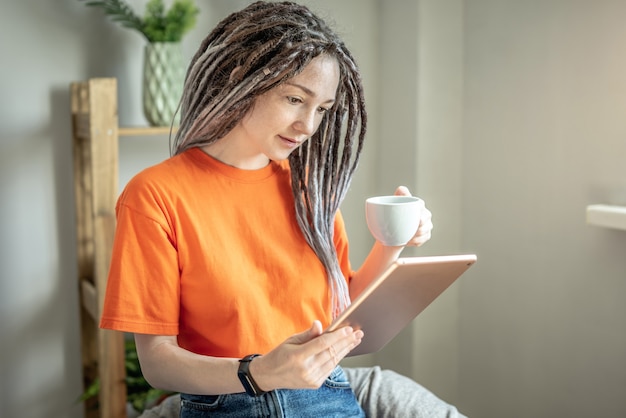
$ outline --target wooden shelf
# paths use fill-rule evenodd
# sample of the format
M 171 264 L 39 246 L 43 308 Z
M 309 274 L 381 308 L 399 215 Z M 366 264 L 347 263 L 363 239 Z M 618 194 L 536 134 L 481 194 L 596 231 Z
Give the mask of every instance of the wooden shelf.
M 84 411 L 85 418 L 126 418 L 127 389 L 125 381 L 125 360 L 124 333 L 99 328 L 99 321 L 101 316 L 115 229 L 115 206 L 118 198 L 119 136 L 132 137 L 166 135 L 177 132 L 178 128 L 169 126 L 159 127 L 138 126 L 134 127 L 120 127 L 118 117 L 117 79 L 113 78 L 95 78 L 80 82 L 74 82 L 70 84 L 74 169 L 74 179 L 77 231 L 77 250 L 78 273 L 76 278 L 79 291 L 81 326 L 81 358 L 84 386 L 88 387 L 97 380 L 101 383 L 97 398 L 85 400 Z
M 622 230 L 626 230 L 626 206 L 605 205 L 601 204 L 589 205 L 586 210 L 587 216 L 587 223 L 591 225 Z
M 115 206 L 118 196 L 118 129 L 117 102 L 117 80 L 110 77 L 71 83 L 71 111 L 73 131 L 74 184 L 77 228 L 77 285 L 79 290 L 81 327 L 81 359 L 84 387 L 88 387 L 96 381 L 101 382 L 98 397 L 85 400 L 84 413 L 85 418 L 126 418 L 126 399 L 124 333 L 99 328 L 115 227 Z M 146 132 L 133 129 L 129 132 Z
M 177 131 L 177 127 L 170 128 L 168 125 L 163 127 L 118 127 L 118 135 L 127 137 L 130 136 L 140 136 L 163 135 L 169 135 L 170 133 L 175 134 Z

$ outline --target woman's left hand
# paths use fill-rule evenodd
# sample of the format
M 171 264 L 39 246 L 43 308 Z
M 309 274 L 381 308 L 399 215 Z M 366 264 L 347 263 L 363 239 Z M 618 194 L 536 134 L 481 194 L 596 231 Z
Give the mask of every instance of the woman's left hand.
M 419 213 L 415 215 L 420 217 L 420 221 L 418 229 L 414 237 L 405 246 L 414 246 L 419 247 L 428 241 L 431 237 L 431 232 L 433 228 L 432 218 L 432 214 L 425 206 L 424 201 L 420 199 L 421 206 L 419 212 Z M 394 195 L 401 196 L 412 196 L 408 188 L 404 186 L 399 186 L 394 193 Z

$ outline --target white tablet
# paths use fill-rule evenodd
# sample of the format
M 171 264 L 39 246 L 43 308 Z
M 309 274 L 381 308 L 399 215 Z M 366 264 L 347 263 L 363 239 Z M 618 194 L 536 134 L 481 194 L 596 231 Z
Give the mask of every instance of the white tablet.
M 380 276 L 369 284 L 344 312 L 328 327 L 326 331 L 332 331 L 347 325 L 364 330 L 364 336 L 360 344 L 347 355 L 351 356 L 372 353 L 380 350 L 471 266 L 477 261 L 476 254 L 462 255 L 411 257 L 399 258 Z

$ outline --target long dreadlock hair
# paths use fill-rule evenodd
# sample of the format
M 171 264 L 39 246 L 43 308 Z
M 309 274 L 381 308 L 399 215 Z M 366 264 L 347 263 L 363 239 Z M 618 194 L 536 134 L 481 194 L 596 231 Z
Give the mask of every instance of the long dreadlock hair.
M 355 60 L 342 41 L 325 22 L 304 6 L 291 2 L 276 3 L 259 1 L 223 19 L 204 40 L 193 58 L 187 71 L 180 107 L 180 125 L 173 144 L 172 152 L 177 155 L 190 148 L 204 146 L 222 138 L 237 125 L 251 108 L 257 97 L 300 73 L 312 59 L 322 54 L 335 57 L 340 70 L 340 79 L 333 107 L 326 113 L 314 135 L 290 155 L 291 182 L 298 224 L 306 240 L 325 267 L 331 291 L 331 311 L 335 317 L 350 303 L 347 285 L 340 268 L 333 239 L 335 214 L 344 198 L 359 160 L 365 135 L 367 118 L 361 80 Z

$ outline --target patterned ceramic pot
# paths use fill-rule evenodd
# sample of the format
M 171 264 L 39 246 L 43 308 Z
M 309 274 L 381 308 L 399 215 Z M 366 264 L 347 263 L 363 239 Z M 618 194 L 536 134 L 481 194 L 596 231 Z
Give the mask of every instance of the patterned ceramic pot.
M 178 126 L 178 116 L 176 112 L 182 94 L 185 72 L 181 43 L 150 43 L 146 45 L 144 52 L 143 91 L 143 107 L 145 116 L 151 126 L 170 126 L 174 121 L 174 126 Z M 174 114 L 177 116 L 175 121 Z

